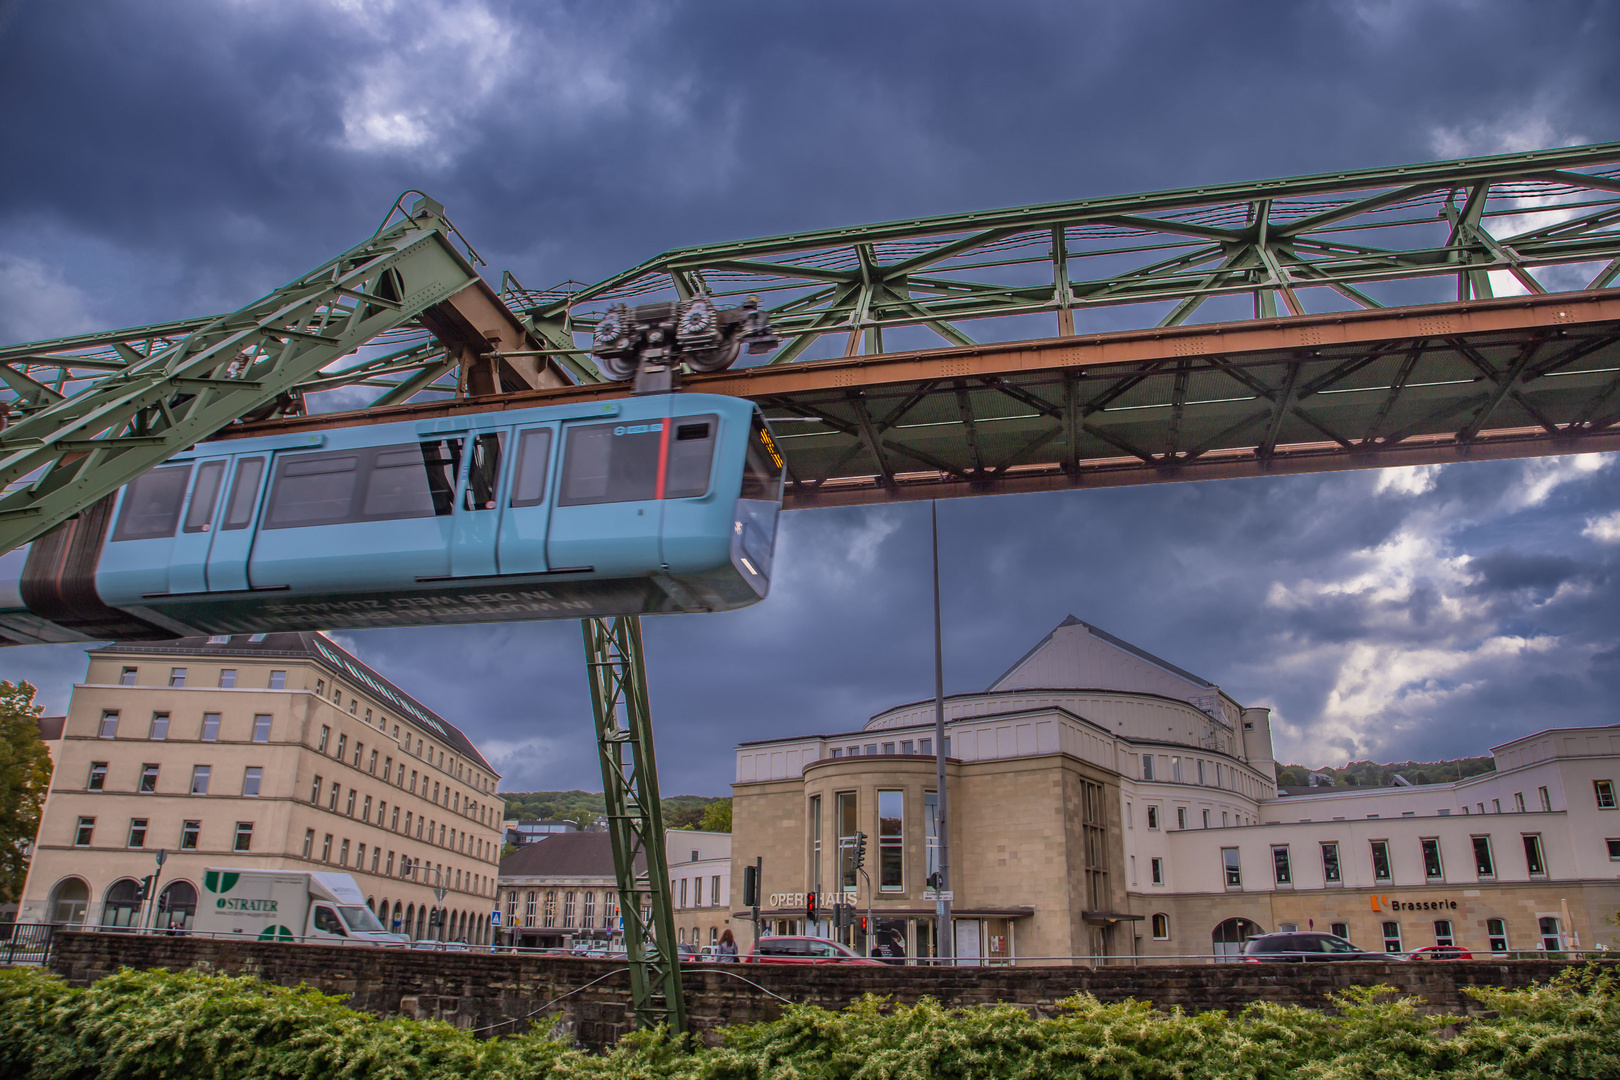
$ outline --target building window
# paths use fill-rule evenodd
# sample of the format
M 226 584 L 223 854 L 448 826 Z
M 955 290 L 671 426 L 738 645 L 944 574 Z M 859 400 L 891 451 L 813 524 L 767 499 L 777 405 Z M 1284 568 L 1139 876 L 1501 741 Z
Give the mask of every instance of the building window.
M 183 688 L 186 683 L 187 669 L 182 667 L 171 668 L 169 683 L 170 688 Z
M 903 834 L 904 796 L 902 791 L 879 791 L 878 796 L 879 826 L 879 854 L 880 890 L 886 892 L 899 892 L 904 890 L 903 864 L 904 860 Z
M 233 847 L 234 852 L 246 852 L 250 851 L 254 825 L 250 822 L 237 822 Z
M 385 874 L 391 877 L 394 871 L 394 858 L 395 854 L 393 851 L 389 851 L 387 856 Z
M 508 926 L 516 926 L 516 911 L 518 900 L 518 893 L 515 891 L 509 891 L 506 898 L 506 922 Z
M 370 753 L 368 769 L 370 774 L 375 775 L 377 771 L 378 751 L 374 749 Z
M 1203 759 L 1196 760 L 1197 783 L 1201 786 L 1206 785 L 1205 767 L 1205 763 Z
M 857 807 L 857 797 L 855 792 L 841 792 L 836 794 L 837 806 L 837 826 L 839 846 L 841 887 L 846 891 L 857 889 L 857 874 L 854 863 L 855 845 L 855 835 L 858 830 Z
M 1505 920 L 1497 918 L 1487 919 L 1487 932 L 1490 951 L 1494 953 L 1504 953 L 1508 951 L 1508 943 Z
M 357 845 L 355 866 L 357 870 L 363 870 L 367 846 L 363 841 Z
M 418 774 L 417 770 L 412 770 L 410 776 L 410 781 L 408 790 L 413 794 L 415 794 L 416 790 Z
M 1476 862 L 1476 872 L 1478 877 L 1482 879 L 1494 878 L 1494 861 L 1489 836 L 1475 836 L 1471 839 Z
M 1289 850 L 1288 845 L 1273 845 L 1272 850 L 1275 880 L 1278 885 L 1291 885 L 1291 870 Z
M 1225 885 L 1226 889 L 1240 889 L 1242 885 L 1239 848 L 1222 848 L 1221 854 L 1224 871 Z
M 138 791 L 142 793 L 155 793 L 159 774 L 159 765 L 154 763 L 147 763 L 142 766 L 138 787 Z
M 167 712 L 153 712 L 149 736 L 150 740 L 161 741 L 166 740 L 169 727 L 170 717 Z
M 536 925 L 536 909 L 537 891 L 528 891 L 526 895 L 525 908 L 524 925 L 532 927 Z
M 1398 953 L 1402 951 L 1401 935 L 1399 922 L 1387 921 L 1382 923 L 1382 931 L 1385 949 L 1386 953 Z
M 1164 878 L 1163 859 L 1159 857 L 1154 857 L 1150 859 L 1151 884 L 1162 886 L 1165 882 Z
M 132 686 L 136 685 L 137 668 L 133 667 L 123 667 L 121 670 L 119 685 L 124 686 Z
M 1186 830 L 1187 826 L 1186 807 L 1177 807 L 1177 826 L 1178 830 Z
M 353 817 L 355 813 L 355 808 L 357 796 L 357 790 L 351 787 L 349 791 L 346 807 L 346 812 L 347 816 Z
M 252 741 L 256 743 L 268 743 L 270 736 L 270 732 L 272 717 L 267 714 L 256 714 L 254 717 L 252 737 Z
M 542 928 L 554 928 L 556 919 L 557 892 L 553 889 L 546 891 L 542 916 Z
M 317 748 L 318 752 L 325 753 L 330 735 L 330 727 L 324 724 L 321 729 Z
M 1436 920 L 1434 924 L 1435 944 L 1441 946 L 1452 946 L 1455 944 L 1451 920 Z
M 1541 838 L 1540 834 L 1523 834 L 1523 845 L 1526 858 L 1528 873 L 1533 877 L 1546 875 Z
M 365 795 L 363 802 L 361 816 L 362 821 L 370 821 L 371 809 L 373 798 L 371 795 Z M 381 817 L 381 813 L 379 811 L 379 821 Z
M 116 737 L 119 719 L 119 713 L 115 711 L 103 711 L 98 732 L 100 738 L 110 739 Z
M 1620 838 L 1606 838 L 1606 844 L 1610 861 L 1620 861 Z
M 309 859 L 312 853 L 315 833 L 314 829 L 306 829 L 302 850 L 302 858 Z
M 1551 812 L 1552 808 L 1549 789 L 1544 785 L 1538 788 L 1538 794 L 1541 810 L 1545 812 Z
M 1182 783 L 1182 760 L 1180 756 L 1171 756 L 1170 760 L 1171 764 L 1172 781 L 1178 783 Z
M 311 793 L 311 800 L 312 804 L 318 804 L 322 787 L 322 777 L 316 774 L 313 778 Z
M 1168 915 L 1164 913 L 1154 913 L 1151 918 L 1151 925 L 1152 935 L 1155 940 L 1166 940 L 1170 937 Z
M 1108 883 L 1107 841 L 1104 790 L 1101 785 L 1082 780 L 1080 784 L 1082 819 L 1082 851 L 1086 881 L 1086 902 L 1090 910 L 1103 911 L 1111 910 L 1112 899 Z
M 938 797 L 936 792 L 924 791 L 925 865 L 924 881 L 927 888 L 937 888 L 939 867 Z
M 187 820 L 183 822 L 179 845 L 182 850 L 195 850 L 199 847 L 200 825 L 200 820 Z
M 341 841 L 340 847 L 339 860 L 340 865 L 344 866 L 348 865 L 350 846 L 350 840 L 346 838 Z
M 194 795 L 207 795 L 211 772 L 211 767 L 207 765 L 196 765 L 193 769 L 193 774 L 190 791 Z
M 344 760 L 347 743 L 347 734 L 340 734 L 336 748 L 335 757 L 340 762 Z
M 821 796 L 810 797 L 807 818 L 809 826 L 809 852 L 810 866 L 809 883 L 812 890 L 820 890 L 822 868 L 821 863 L 822 844 L 821 835 Z
M 390 824 L 391 831 L 399 832 L 399 823 L 400 807 L 396 805 L 393 810 L 392 818 Z
M 219 676 L 219 688 L 234 688 L 236 684 L 237 674 L 236 669 L 221 669 Z
M 1147 820 L 1147 828 L 1150 830 L 1159 830 L 1159 807 L 1151 805 L 1146 808 Z
M 317 679 L 316 686 L 316 691 L 317 695 L 324 695 L 324 679 Z
M 1501 803 L 1499 798 L 1492 798 L 1492 813 L 1501 813 Z
M 721 902 L 721 875 L 713 875 L 711 881 L 711 902 L 712 906 L 719 906 Z
M 1617 805 L 1613 781 L 1606 779 L 1594 780 L 1596 802 L 1599 809 L 1615 809 Z
M 923 755 L 930 756 L 934 756 L 934 748 L 932 738 L 919 739 L 919 753 Z M 947 750 L 948 748 L 948 739 L 947 741 Z
M 219 713 L 204 713 L 200 739 L 206 742 L 213 742 L 218 740 L 221 716 Z
M 92 762 L 86 788 L 90 791 L 104 791 L 105 783 L 108 767 L 107 762 Z
M 576 894 L 572 891 L 565 891 L 563 899 L 563 928 L 571 928 L 575 927 L 576 909 Z
M 1142 780 L 1150 781 L 1154 779 L 1154 757 L 1150 754 L 1144 754 L 1142 757 Z
M 1208 830 L 1211 826 L 1211 811 L 1205 808 L 1202 812 L 1202 827 Z
M 247 797 L 255 797 L 259 795 L 262 781 L 262 767 L 249 767 L 245 769 L 242 794 Z
M 587 891 L 583 893 L 581 927 L 585 929 L 594 929 L 595 907 L 595 895 L 593 891 Z
M 1420 841 L 1426 880 L 1431 882 L 1444 879 L 1439 840 L 1435 838 L 1425 838 Z
M 87 847 L 91 845 L 95 821 L 95 817 L 78 817 L 75 841 L 75 845 L 81 847 Z
M 132 848 L 144 848 L 145 841 L 148 825 L 148 818 L 132 818 L 130 824 L 130 829 L 127 847 Z
M 285 689 L 286 679 L 286 672 L 283 670 L 271 670 L 269 677 L 269 689 L 276 690 L 280 690 Z
M 1322 843 L 1321 848 L 1324 882 L 1331 884 L 1341 883 L 1342 877 L 1337 843 Z
M 688 906 L 688 880 L 685 878 L 680 878 L 678 884 L 678 901 L 677 906 L 683 909 Z
M 1341 938 L 1348 939 L 1349 935 L 1348 923 L 1335 922 L 1330 924 L 1330 933 Z
M 336 811 L 341 789 L 340 781 L 332 781 L 329 791 L 328 809 L 332 811 Z
M 333 834 L 324 834 L 321 855 L 321 861 L 330 863 L 332 844 L 334 838 Z
M 1392 880 L 1391 865 L 1387 840 L 1373 840 L 1371 844 L 1371 850 L 1375 881 L 1387 882 Z
M 1516 812 L 1522 813 L 1526 811 L 1526 806 L 1524 796 L 1522 792 L 1514 792 L 1514 800 Z
M 1541 948 L 1546 951 L 1553 952 L 1562 950 L 1563 946 L 1562 934 L 1558 918 L 1554 917 L 1541 917 L 1539 921 L 1539 929 L 1541 936 Z

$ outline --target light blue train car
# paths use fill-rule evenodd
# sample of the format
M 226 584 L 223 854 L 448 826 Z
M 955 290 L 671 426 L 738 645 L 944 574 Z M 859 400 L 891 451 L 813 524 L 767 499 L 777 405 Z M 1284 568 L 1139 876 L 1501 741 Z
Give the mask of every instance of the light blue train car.
M 729 610 L 759 601 L 768 591 L 783 478 L 783 459 L 763 417 L 751 401 L 686 393 L 209 441 L 173 458 L 28 548 L 0 560 L 0 634 L 11 643 L 402 626 Z

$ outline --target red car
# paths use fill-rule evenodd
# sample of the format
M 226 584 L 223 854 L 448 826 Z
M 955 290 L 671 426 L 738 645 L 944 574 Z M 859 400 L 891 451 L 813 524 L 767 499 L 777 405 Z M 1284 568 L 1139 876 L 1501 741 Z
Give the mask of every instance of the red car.
M 1406 959 L 1413 961 L 1468 960 L 1474 959 L 1469 951 L 1453 945 L 1433 945 L 1414 950 Z
M 746 963 L 774 963 L 819 964 L 848 963 L 862 965 L 882 966 L 879 961 L 863 957 L 835 940 L 809 936 L 767 936 L 759 939 L 753 951 L 744 958 Z

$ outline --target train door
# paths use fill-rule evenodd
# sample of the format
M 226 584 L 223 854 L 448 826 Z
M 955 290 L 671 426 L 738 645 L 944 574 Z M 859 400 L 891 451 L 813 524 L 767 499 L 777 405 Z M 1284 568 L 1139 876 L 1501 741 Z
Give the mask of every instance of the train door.
M 169 574 L 169 592 L 179 594 L 200 593 L 208 590 L 206 571 L 221 491 L 230 461 L 230 457 L 198 458 L 189 496 L 183 511 L 180 530 L 173 543 Z
M 550 569 L 590 568 L 600 577 L 644 576 L 661 568 L 659 541 L 662 507 L 659 497 L 667 449 L 665 418 L 619 422 L 567 424 L 562 430 L 563 446 L 546 554 Z
M 212 543 L 207 560 L 207 584 L 210 591 L 246 591 L 249 587 L 247 570 L 253 537 L 252 523 L 266 473 L 267 455 L 259 454 L 237 460 L 233 471 L 227 479 L 219 510 L 215 514 Z
M 497 535 L 502 514 L 501 506 L 503 466 L 511 437 L 510 430 L 471 432 L 468 445 L 466 474 L 461 483 L 459 501 L 455 512 L 450 551 L 450 573 L 455 577 L 495 575 L 497 571 L 496 550 Z
M 551 505 L 549 494 L 553 455 L 557 439 L 557 424 L 517 429 L 512 447 L 509 494 L 500 524 L 497 550 L 498 572 L 502 574 L 540 573 L 550 569 L 545 555 Z

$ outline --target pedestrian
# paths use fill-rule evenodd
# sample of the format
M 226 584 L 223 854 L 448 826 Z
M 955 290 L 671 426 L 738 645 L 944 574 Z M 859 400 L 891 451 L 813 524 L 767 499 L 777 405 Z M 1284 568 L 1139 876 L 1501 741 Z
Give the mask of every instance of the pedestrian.
M 738 948 L 731 930 L 727 928 L 723 932 L 717 948 L 717 952 L 720 962 L 737 962 Z

